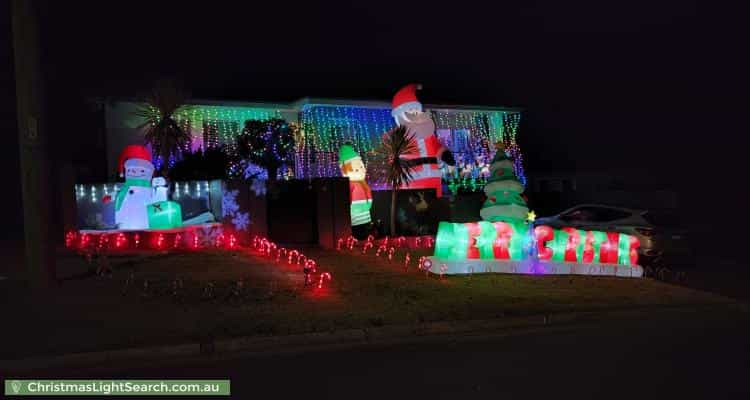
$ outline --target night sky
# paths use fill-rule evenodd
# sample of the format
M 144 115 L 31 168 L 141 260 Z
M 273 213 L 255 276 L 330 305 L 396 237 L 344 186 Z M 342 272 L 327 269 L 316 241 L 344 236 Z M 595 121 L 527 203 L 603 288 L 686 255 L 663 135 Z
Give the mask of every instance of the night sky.
M 609 2 L 597 1 L 526 1 L 482 3 L 462 0 L 440 4 L 379 1 L 323 4 L 271 1 L 234 3 L 215 1 L 192 4 L 185 2 L 42 2 L 43 55 L 58 134 L 68 137 L 72 148 L 82 136 L 80 118 L 86 96 L 135 96 L 144 92 L 157 77 L 179 77 L 197 98 L 273 101 L 289 101 L 305 96 L 388 100 L 401 85 L 415 80 L 425 85 L 419 99 L 425 103 L 485 104 L 525 108 L 520 137 L 530 174 L 549 171 L 612 171 L 633 182 L 647 176 L 691 197 L 696 180 L 719 179 L 715 193 L 723 197 L 734 180 L 726 176 L 741 163 L 731 155 L 740 150 L 728 144 L 748 128 L 724 128 L 721 113 L 741 109 L 741 92 L 731 77 L 747 67 L 737 54 L 745 51 L 740 30 L 741 14 L 722 9 L 714 3 L 685 0 Z M 0 66 L 2 86 L 13 88 L 12 61 L 9 18 L 3 16 Z M 15 141 L 13 90 L 2 92 L 2 129 Z M 17 142 L 3 147 L 3 170 L 17 172 Z

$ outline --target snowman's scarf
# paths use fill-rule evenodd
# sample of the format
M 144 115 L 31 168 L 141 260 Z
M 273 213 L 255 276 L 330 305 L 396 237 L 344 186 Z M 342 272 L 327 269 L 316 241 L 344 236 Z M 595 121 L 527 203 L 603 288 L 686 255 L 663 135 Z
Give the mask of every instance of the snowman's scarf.
M 150 180 L 142 179 L 126 179 L 124 183 L 119 190 L 116 196 L 115 206 L 115 210 L 119 211 L 125 198 L 127 195 L 131 187 L 144 187 L 151 188 L 151 184 Z

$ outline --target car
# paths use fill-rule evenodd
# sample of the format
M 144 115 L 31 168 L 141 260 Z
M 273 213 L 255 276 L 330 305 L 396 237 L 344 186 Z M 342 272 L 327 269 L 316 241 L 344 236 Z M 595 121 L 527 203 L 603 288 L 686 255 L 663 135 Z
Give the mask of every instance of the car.
M 546 225 L 556 229 L 567 227 L 585 230 L 625 233 L 637 237 L 641 243 L 638 249 L 639 257 L 639 264 L 646 266 L 662 263 L 667 260 L 671 263 L 681 263 L 687 266 L 692 260 L 692 252 L 688 241 L 687 232 L 679 227 L 679 220 L 669 213 L 625 208 L 598 204 L 583 204 L 568 209 L 554 216 L 536 218 L 535 225 Z

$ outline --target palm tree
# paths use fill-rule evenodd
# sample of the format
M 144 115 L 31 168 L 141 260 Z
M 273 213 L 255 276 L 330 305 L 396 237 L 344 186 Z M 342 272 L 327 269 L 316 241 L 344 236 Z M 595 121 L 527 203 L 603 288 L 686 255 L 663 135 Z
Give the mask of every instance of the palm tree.
M 378 150 L 376 156 L 382 165 L 386 182 L 392 187 L 392 193 L 390 213 L 390 232 L 393 237 L 396 233 L 396 206 L 397 192 L 402 185 L 408 185 L 411 181 L 414 170 L 414 166 L 402 157 L 408 154 L 414 154 L 418 152 L 417 144 L 413 134 L 409 133 L 405 126 L 398 126 L 385 134 L 383 138 L 382 144 Z
M 144 122 L 137 128 L 144 129 L 144 139 L 146 143 L 150 144 L 156 156 L 160 157 L 162 161 L 160 172 L 164 176 L 168 168 L 168 163 L 171 156 L 177 156 L 184 147 L 188 144 L 191 139 L 190 133 L 184 129 L 175 119 L 175 115 L 181 112 L 187 111 L 189 107 L 184 105 L 187 98 L 185 93 L 180 86 L 171 81 L 159 81 L 155 86 L 150 96 L 147 97 L 145 104 L 138 107 L 134 114 L 139 117 L 143 118 Z

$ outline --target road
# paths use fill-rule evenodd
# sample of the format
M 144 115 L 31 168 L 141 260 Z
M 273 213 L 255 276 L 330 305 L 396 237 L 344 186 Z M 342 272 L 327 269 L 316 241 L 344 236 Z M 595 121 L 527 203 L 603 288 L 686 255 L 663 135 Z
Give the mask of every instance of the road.
M 554 324 L 535 330 L 475 336 L 420 338 L 408 343 L 375 345 L 273 354 L 236 355 L 228 358 L 182 362 L 177 365 L 159 365 L 122 367 L 117 365 L 86 372 L 87 377 L 126 378 L 231 378 L 233 397 L 246 399 L 311 398 L 381 399 L 392 398 L 466 399 L 471 398 L 514 399 L 526 398 L 625 399 L 699 398 L 703 399 L 750 398 L 750 313 L 735 311 L 696 312 L 645 315 L 634 318 L 604 322 L 592 322 L 570 326 Z

